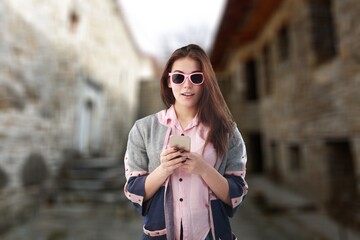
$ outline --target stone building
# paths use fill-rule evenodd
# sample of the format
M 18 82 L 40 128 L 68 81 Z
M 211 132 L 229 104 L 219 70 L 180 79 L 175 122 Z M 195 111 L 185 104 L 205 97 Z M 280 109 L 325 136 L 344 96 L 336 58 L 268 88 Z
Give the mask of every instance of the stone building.
M 139 51 L 130 35 L 116 0 L 66 0 L 62 1 L 52 0 L 1 0 L 0 6 L 0 181 L 0 230 L 26 213 L 27 206 L 32 204 L 29 195 L 49 186 L 64 162 L 72 155 L 80 156 L 88 158 L 101 156 L 105 158 L 120 159 L 125 145 L 128 132 L 137 114 L 137 93 L 140 80 L 152 77 L 152 62 Z
M 232 112 L 247 143 L 250 173 L 263 173 L 285 186 L 317 202 L 320 207 L 325 207 L 340 220 L 360 226 L 360 103 L 360 2 L 356 0 L 252 0 L 246 1 L 228 0 L 211 53 L 211 59 Z

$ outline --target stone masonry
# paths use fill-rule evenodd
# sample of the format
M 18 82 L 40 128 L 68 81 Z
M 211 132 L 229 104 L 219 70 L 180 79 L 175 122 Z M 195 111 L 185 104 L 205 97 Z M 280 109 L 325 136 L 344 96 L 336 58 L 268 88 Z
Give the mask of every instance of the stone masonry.
M 239 47 L 234 46 L 224 58 L 224 68 L 218 73 L 221 85 L 232 112 L 247 143 L 249 163 L 249 172 L 263 171 L 267 175 L 281 184 L 318 202 L 319 206 L 325 208 L 339 220 L 360 227 L 360 142 L 360 30 L 360 3 L 356 0 L 284 0 L 272 15 L 253 40 Z M 249 23 L 239 23 L 239 32 Z M 229 39 L 234 34 L 229 31 Z
M 74 0 L 57 1 L 33 0 L 26 1 L 18 0 L 2 0 L 0 5 L 0 183 L 0 231 L 22 219 L 34 209 L 35 200 L 40 196 L 45 196 L 56 185 L 54 181 L 65 162 L 79 157 L 88 158 L 93 156 L 110 158 L 121 161 L 123 149 L 126 143 L 127 133 L 136 116 L 138 81 L 150 77 L 152 73 L 150 61 L 141 54 L 130 35 L 117 2 L 112 0 L 92 0 L 88 1 Z

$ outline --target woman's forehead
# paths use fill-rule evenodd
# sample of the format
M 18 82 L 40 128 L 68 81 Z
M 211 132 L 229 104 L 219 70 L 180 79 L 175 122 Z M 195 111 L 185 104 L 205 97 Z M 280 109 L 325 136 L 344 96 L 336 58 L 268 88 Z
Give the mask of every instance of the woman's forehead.
M 195 60 L 191 58 L 187 57 L 186 58 L 182 58 L 178 59 L 173 63 L 171 71 L 177 71 L 186 73 L 188 72 L 190 73 L 196 71 L 200 71 L 200 64 Z

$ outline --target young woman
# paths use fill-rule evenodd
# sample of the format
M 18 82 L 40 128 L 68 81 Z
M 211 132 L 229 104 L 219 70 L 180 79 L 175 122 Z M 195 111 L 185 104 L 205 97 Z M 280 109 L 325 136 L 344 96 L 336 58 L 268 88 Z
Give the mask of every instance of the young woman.
M 232 217 L 247 192 L 247 185 L 245 181 L 246 165 L 246 152 L 243 140 L 233 120 L 219 88 L 216 78 L 209 59 L 203 49 L 196 45 L 192 44 L 176 50 L 171 56 L 166 65 L 161 78 L 161 95 L 166 109 L 137 121 L 130 131 L 125 159 L 126 183 L 124 190 L 126 196 L 144 217 L 143 235 L 142 239 L 187 239 L 191 240 L 214 239 L 230 240 L 235 238 L 232 233 L 229 218 Z M 190 151 L 186 151 L 178 146 L 170 146 L 169 141 L 171 135 L 181 135 L 190 137 L 191 141 Z

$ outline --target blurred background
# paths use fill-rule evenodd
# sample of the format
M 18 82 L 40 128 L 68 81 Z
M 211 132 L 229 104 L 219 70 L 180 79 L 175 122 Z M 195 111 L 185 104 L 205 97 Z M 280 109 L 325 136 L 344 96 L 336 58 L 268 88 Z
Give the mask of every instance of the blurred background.
M 123 159 L 128 132 L 136 119 L 163 109 L 160 98 L 159 79 L 164 63 L 175 49 L 190 43 L 198 43 L 207 51 L 217 75 L 220 87 L 246 143 L 248 154 L 247 177 L 249 193 L 232 222 L 233 230 L 240 239 L 360 239 L 360 94 L 360 2 L 356 0 L 201 0 L 184 1 L 106 0 L 0 0 L 0 239 L 8 240 L 103 239 L 140 239 L 142 228 L 141 218 L 125 198 L 122 190 L 125 182 Z

